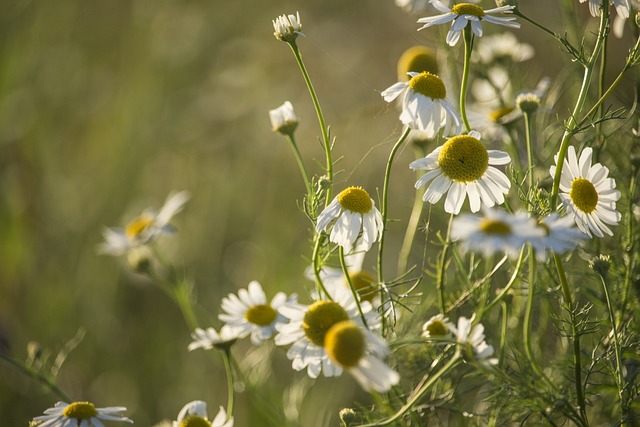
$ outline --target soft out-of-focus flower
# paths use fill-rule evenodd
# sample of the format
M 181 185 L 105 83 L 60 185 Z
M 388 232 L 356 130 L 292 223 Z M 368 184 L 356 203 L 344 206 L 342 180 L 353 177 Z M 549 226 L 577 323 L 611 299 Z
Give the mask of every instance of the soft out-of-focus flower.
M 464 346 L 468 346 L 472 349 L 475 360 L 484 366 L 498 364 L 497 358 L 491 358 L 494 352 L 493 347 L 485 342 L 484 327 L 482 324 L 477 324 L 473 325 L 475 314 L 470 320 L 463 316 L 458 318 L 457 327 L 451 326 L 451 331 L 455 336 L 458 343 Z
M 272 127 L 273 130 L 282 134 L 292 136 L 298 125 L 299 121 L 294 111 L 292 104 L 288 101 L 286 101 L 278 108 L 270 110 L 269 114 Z
M 391 86 L 381 93 L 386 102 L 391 102 L 404 93 L 401 100 L 402 110 L 400 117 L 401 122 L 414 130 L 424 131 L 426 138 L 434 138 L 443 127 L 445 136 L 451 131 L 456 134 L 460 128 L 461 120 L 451 102 L 446 98 L 447 92 L 443 81 L 437 76 L 428 72 L 408 72 L 411 79 L 407 82 L 398 82 Z
M 627 22 L 627 18 L 620 16 L 618 13 L 613 20 L 612 29 L 613 34 L 618 38 L 623 38 L 624 28 Z M 630 0 L 629 7 L 630 5 L 630 13 L 636 12 L 636 23 L 638 18 L 638 11 L 640 11 L 640 0 Z M 633 23 L 633 19 L 631 22 Z
M 317 219 L 316 232 L 331 230 L 329 240 L 342 246 L 347 253 L 353 248 L 357 251 L 368 251 L 374 242 L 379 239 L 383 229 L 382 217 L 368 193 L 362 187 L 349 187 L 337 195 L 333 200 L 319 215 Z
M 517 256 L 520 250 L 525 243 L 545 236 L 545 232 L 537 223 L 535 219 L 531 218 L 525 213 L 521 212 L 514 215 L 502 210 L 485 209 L 482 216 L 467 214 L 463 214 L 453 219 L 451 231 L 452 240 L 459 241 L 460 247 L 463 251 L 469 251 L 480 252 L 487 257 L 499 252 L 503 252 L 513 258 Z
M 539 237 L 534 238 L 528 241 L 533 245 L 537 258 L 541 261 L 546 260 L 547 252 L 550 251 L 556 254 L 562 254 L 572 250 L 583 241 L 589 237 L 574 227 L 575 223 L 571 216 L 560 217 L 557 213 L 554 213 L 539 221 L 538 226 L 544 231 L 544 235 Z
M 512 32 L 505 32 L 503 33 L 498 33 L 486 36 L 482 43 L 479 43 L 474 50 L 474 59 L 484 64 L 489 65 L 499 62 L 507 61 L 510 62 L 523 62 L 532 58 L 535 52 L 533 47 L 529 44 L 520 42 Z
M 448 318 L 441 314 L 438 314 L 433 316 L 423 325 L 422 330 L 422 336 L 426 338 L 438 339 L 448 337 L 453 327 L 453 325 Z
M 599 163 L 592 165 L 592 149 L 588 147 L 584 149 L 578 158 L 574 146 L 569 146 L 562 170 L 559 186 L 560 191 L 559 195 L 567 215 L 571 217 L 582 232 L 590 236 L 604 237 L 604 232 L 610 236 L 614 234 L 607 225 L 618 225 L 622 215 L 616 210 L 616 202 L 620 197 L 620 192 L 616 188 L 615 179 L 607 177 L 610 171 Z M 556 165 L 551 166 L 550 171 L 551 177 L 555 176 L 558 157 L 557 153 L 555 157 Z
M 38 427 L 103 427 L 102 420 L 120 421 L 124 422 L 133 423 L 133 421 L 121 414 L 127 409 L 124 407 L 116 407 L 96 408 L 91 402 L 74 402 L 69 404 L 64 402 L 57 402 L 54 407 L 44 411 L 44 415 L 33 418 L 33 422 L 39 422 Z
M 430 0 L 431 4 L 438 10 L 444 14 L 423 18 L 419 18 L 418 23 L 424 24 L 419 30 L 446 23 L 453 21 L 446 38 L 447 45 L 453 46 L 457 43 L 461 35 L 463 29 L 470 23 L 473 33 L 478 37 L 482 36 L 483 32 L 481 21 L 484 21 L 513 28 L 520 28 L 520 24 L 515 22 L 516 16 L 505 17 L 501 17 L 490 15 L 494 13 L 511 12 L 515 6 L 504 6 L 491 9 L 485 10 L 479 6 L 469 3 L 460 3 L 456 4 L 450 9 L 438 0 Z
M 511 159 L 507 153 L 499 150 L 488 150 L 480 141 L 480 133 L 473 131 L 466 135 L 461 135 L 451 138 L 424 158 L 413 161 L 410 165 L 411 170 L 424 170 L 428 172 L 419 179 L 414 186 L 418 189 L 432 181 L 423 196 L 423 200 L 433 204 L 437 203 L 443 195 L 447 193 L 444 208 L 447 213 L 458 214 L 468 195 L 471 212 L 477 212 L 482 205 L 489 207 L 504 203 L 504 194 L 508 193 L 511 183 L 505 174 L 494 167 L 494 165 L 506 165 Z
M 127 254 L 133 248 L 148 244 L 153 241 L 161 235 L 173 233 L 174 229 L 170 224 L 172 217 L 181 211 L 190 197 L 189 192 L 184 191 L 176 193 L 171 193 L 162 208 L 158 211 L 148 209 L 129 223 L 125 229 L 107 228 L 103 231 L 103 236 L 106 241 L 98 246 L 99 253 L 118 256 Z
M 629 10 L 630 8 L 628 0 L 609 0 L 609 4 L 613 4 L 619 17 L 625 19 L 629 17 Z M 595 17 L 600 16 L 600 9 L 602 5 L 604 0 L 589 0 L 589 9 L 592 16 Z M 580 3 L 583 3 L 588 0 L 580 0 Z
M 296 12 L 296 15 L 289 14 L 289 15 L 284 14 L 279 16 L 274 20 L 272 21 L 274 29 L 274 36 L 278 39 L 290 43 L 294 42 L 298 35 L 304 35 L 301 32 L 302 26 L 299 12 Z
M 257 281 L 252 281 L 248 286 L 248 290 L 240 288 L 238 295 L 230 294 L 222 300 L 222 308 L 225 313 L 219 315 L 219 319 L 223 321 L 240 338 L 250 335 L 252 344 L 258 345 L 263 341 L 272 337 L 275 332 L 277 324 L 285 321 L 285 317 L 278 313 L 278 309 L 285 303 L 293 303 L 296 299 L 295 295 L 288 297 L 282 292 L 278 292 L 269 303 L 261 286 Z
M 439 71 L 439 67 L 435 51 L 425 46 L 420 45 L 416 45 L 405 50 L 400 57 L 397 64 L 398 80 L 401 81 L 406 81 L 410 79 L 409 73 L 412 72 L 419 73 L 426 72 L 437 75 Z
M 196 328 L 191 335 L 193 341 L 189 344 L 188 349 L 190 351 L 201 348 L 207 350 L 214 348 L 225 349 L 232 345 L 239 338 L 238 330 L 230 327 L 228 325 L 224 325 L 218 333 L 214 328 L 210 327 L 206 329 Z
M 213 420 L 208 420 L 207 407 L 204 401 L 197 400 L 189 403 L 184 406 L 179 413 L 176 421 L 173 422 L 173 427 L 209 426 L 212 427 L 232 427 L 234 423 L 233 417 L 228 418 L 226 412 L 222 406 L 220 407 L 219 411 Z

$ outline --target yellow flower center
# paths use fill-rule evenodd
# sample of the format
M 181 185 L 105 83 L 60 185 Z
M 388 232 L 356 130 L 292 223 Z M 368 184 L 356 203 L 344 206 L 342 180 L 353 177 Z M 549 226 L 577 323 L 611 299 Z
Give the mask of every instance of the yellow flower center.
M 135 239 L 139 237 L 154 221 L 154 216 L 147 214 L 143 214 L 136 218 L 127 225 L 125 231 L 126 236 L 130 239 Z
M 79 420 L 88 420 L 97 415 L 97 411 L 92 403 L 86 402 L 75 402 L 66 407 L 63 412 L 63 415 L 68 418 L 73 418 Z
M 491 111 L 488 115 L 489 119 L 494 122 L 497 123 L 505 116 L 513 111 L 515 109 L 512 107 L 501 107 Z
M 349 316 L 345 309 L 337 303 L 330 301 L 317 301 L 310 306 L 305 314 L 302 326 L 306 336 L 310 341 L 320 347 L 324 347 L 325 343 L 325 337 L 329 329 L 338 322 L 349 320 Z
M 426 326 L 426 332 L 428 332 L 430 336 L 445 336 L 447 333 L 447 328 L 443 321 L 438 319 L 436 319 L 432 321 Z
M 408 72 L 417 72 L 415 73 L 428 72 L 434 74 L 438 74 L 439 68 L 438 63 L 434 51 L 424 46 L 413 46 L 406 50 L 401 56 L 398 61 L 398 77 L 400 81 L 405 81 L 409 79 Z
M 356 366 L 365 353 L 365 338 L 363 333 L 359 327 L 352 321 L 341 321 L 330 328 L 326 335 L 325 343 L 325 348 L 328 356 L 336 363 L 346 368 L 350 368 Z
M 487 169 L 488 165 L 488 153 L 484 145 L 477 139 L 467 135 L 461 135 L 449 139 L 443 146 L 439 154 L 438 159 L 439 165 L 444 174 L 452 180 L 460 182 L 468 182 L 475 181 L 481 178 Z
M 211 423 L 207 420 L 199 416 L 189 416 L 180 423 L 179 427 L 211 427 Z
M 433 99 L 442 99 L 446 98 L 446 89 L 444 83 L 437 75 L 427 72 L 423 72 L 411 78 L 408 83 L 409 87 L 416 92 Z
M 451 10 L 452 13 L 459 15 L 472 15 L 477 17 L 482 18 L 485 14 L 484 10 L 480 7 L 476 5 L 468 3 L 459 3 L 454 6 Z
M 249 308 L 246 312 L 244 318 L 249 322 L 256 325 L 261 326 L 265 326 L 269 325 L 276 319 L 277 313 L 271 306 L 267 304 L 261 305 L 256 305 Z
M 375 287 L 376 280 L 369 274 L 363 271 L 354 273 L 350 273 L 349 275 L 351 283 L 361 299 L 371 302 L 374 298 L 376 294 L 376 285 Z M 348 287 L 348 283 L 345 279 L 345 283 Z
M 338 196 L 338 201 L 343 208 L 355 213 L 366 214 L 372 209 L 372 202 L 368 193 L 362 187 L 349 187 L 341 192 Z
M 497 220 L 489 219 L 483 219 L 479 227 L 481 231 L 487 234 L 506 235 L 510 234 L 512 231 L 511 226 L 508 224 Z
M 573 180 L 569 194 L 572 201 L 578 209 L 586 213 L 590 213 L 595 210 L 598 200 L 598 194 L 593 184 L 588 180 L 584 178 L 577 178 Z

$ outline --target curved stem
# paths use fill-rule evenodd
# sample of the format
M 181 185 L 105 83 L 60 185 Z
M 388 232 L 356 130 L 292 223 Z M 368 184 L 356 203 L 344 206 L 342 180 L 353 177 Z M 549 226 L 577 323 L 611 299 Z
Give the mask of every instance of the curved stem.
M 308 197 L 313 197 L 313 191 L 312 186 L 309 180 L 308 175 L 301 156 L 294 138 L 293 133 L 287 136 L 289 141 L 295 157 L 299 168 L 303 178 L 307 192 Z
M 227 408 L 227 419 L 233 417 L 234 411 L 235 402 L 234 379 L 232 365 L 232 357 L 230 348 L 225 348 L 223 352 L 223 357 L 227 382 L 228 401 Z
M 441 254 L 441 255 L 438 261 L 436 283 L 441 314 L 445 315 L 446 311 L 444 293 L 445 268 L 446 260 L 450 243 L 450 235 L 451 227 L 454 216 L 452 213 L 450 216 L 445 239 Z
M 325 294 L 328 300 L 332 300 L 331 296 L 325 287 L 322 279 L 320 275 L 320 270 L 319 259 L 320 249 L 322 241 L 322 233 L 318 232 L 316 235 L 314 245 L 312 257 L 313 268 L 314 274 L 316 281 L 316 286 L 319 297 L 321 294 L 321 292 Z
M 360 302 L 360 298 L 353 284 L 346 264 L 344 258 L 344 251 L 342 246 L 339 246 L 338 251 L 339 249 L 339 258 L 343 273 L 346 279 L 353 296 L 355 302 L 362 321 L 365 327 L 368 329 L 368 325 L 364 314 L 362 310 Z
M 466 97 L 469 73 L 473 39 L 473 35 L 469 24 L 463 29 L 464 47 L 464 59 L 463 72 L 461 84 L 459 108 L 460 108 L 461 117 L 467 133 L 471 131 L 471 130 L 466 113 Z

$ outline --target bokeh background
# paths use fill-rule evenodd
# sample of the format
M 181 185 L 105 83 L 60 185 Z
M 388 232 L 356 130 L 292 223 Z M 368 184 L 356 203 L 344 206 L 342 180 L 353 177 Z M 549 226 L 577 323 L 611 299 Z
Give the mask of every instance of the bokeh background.
M 3 350 L 20 359 L 28 358 L 27 346 L 36 341 L 43 350 L 41 357 L 52 359 L 80 329 L 86 334 L 59 371 L 59 385 L 76 400 L 91 400 L 99 406 L 126 406 L 136 425 L 151 426 L 164 419 L 174 419 L 183 404 L 198 398 L 208 402 L 211 413 L 227 403 L 222 363 L 212 363 L 205 352 L 187 352 L 190 332 L 176 306 L 143 277 L 129 272 L 124 260 L 96 254 L 104 226 L 123 226 L 146 207 L 160 207 L 170 191 L 189 190 L 193 198 L 173 222 L 179 231 L 163 243 L 172 260 L 195 286 L 201 322 L 217 327 L 220 298 L 256 279 L 272 294 L 280 290 L 306 298 L 310 283 L 303 276 L 310 255 L 309 222 L 297 207 L 305 190 L 286 140 L 271 131 L 267 111 L 290 99 L 301 119 L 297 140 L 310 171 L 322 173 L 313 159 L 323 160 L 317 123 L 304 83 L 288 46 L 274 39 L 271 20 L 280 14 L 300 11 L 305 35 L 298 41 L 336 142 L 335 158 L 341 157 L 335 188 L 361 184 L 373 194 L 381 187 L 387 154 L 401 130 L 395 106 L 384 103 L 379 93 L 396 81 L 396 58 L 413 44 L 442 45 L 446 28 L 417 32 L 416 18 L 396 7 L 391 0 L 264 1 L 178 0 L 1 0 L 0 12 L 0 334 Z M 337 408 L 370 402 L 350 378 L 312 381 L 292 372 L 282 350 L 241 344 L 236 355 L 248 355 L 243 367 L 252 379 L 241 385 L 236 426 L 300 425 L 312 426 L 336 425 Z M 22 426 L 58 400 L 38 384 L 6 364 L 0 363 L 0 425 Z M 532 87 L 542 75 L 556 76 L 575 65 L 547 39 L 525 24 L 517 37 L 534 45 L 539 59 L 519 70 Z M 413 175 L 406 166 L 414 157 L 410 149 L 399 156 L 392 180 L 391 218 L 406 218 L 413 202 Z M 523 10 L 554 28 L 562 28 L 563 13 L 555 0 L 521 0 Z M 398 246 L 405 226 L 391 223 L 390 254 Z M 441 60 L 456 64 L 461 49 L 438 49 Z M 487 34 L 498 29 L 485 26 Z

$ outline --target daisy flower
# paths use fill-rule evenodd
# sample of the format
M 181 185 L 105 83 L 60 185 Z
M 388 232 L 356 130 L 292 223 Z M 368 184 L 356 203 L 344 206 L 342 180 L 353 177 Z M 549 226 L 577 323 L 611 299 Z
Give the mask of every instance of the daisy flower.
M 603 232 L 611 236 L 612 232 L 607 225 L 617 225 L 621 218 L 621 214 L 616 209 L 616 202 L 620 197 L 620 192 L 615 189 L 616 185 L 614 178 L 608 178 L 609 170 L 599 163 L 591 165 L 592 151 L 590 147 L 585 148 L 578 159 L 574 146 L 569 146 L 562 170 L 559 187 L 561 192 L 559 195 L 567 215 L 573 218 L 576 224 L 581 231 L 589 236 L 594 235 L 598 237 L 604 237 Z M 558 157 L 557 153 L 555 157 L 556 165 L 551 166 L 550 171 L 551 177 L 555 176 Z
M 487 150 L 480 140 L 480 134 L 474 130 L 467 135 L 461 135 L 451 138 L 424 158 L 413 161 L 409 167 L 413 170 L 422 170 L 429 171 L 416 182 L 415 186 L 417 190 L 432 180 L 423 196 L 424 201 L 434 204 L 438 202 L 444 194 L 448 193 L 445 202 L 444 208 L 446 212 L 455 214 L 459 213 L 463 203 L 468 195 L 471 212 L 477 212 L 482 205 L 489 207 L 504 203 L 504 194 L 508 193 L 511 184 L 507 176 L 492 165 L 503 165 L 512 161 L 506 152 L 495 150 Z
M 520 24 L 515 21 L 516 17 L 502 17 L 492 16 L 491 13 L 509 12 L 513 10 L 516 6 L 505 6 L 484 10 L 479 6 L 469 3 L 459 3 L 455 5 L 450 9 L 438 0 L 430 0 L 431 4 L 438 10 L 445 13 L 443 14 L 430 17 L 421 18 L 416 22 L 424 24 L 419 30 L 446 23 L 453 21 L 446 38 L 447 45 L 453 46 L 457 43 L 460 37 L 462 31 L 470 22 L 473 33 L 478 37 L 482 36 L 483 31 L 481 21 L 484 21 L 512 28 L 520 28 Z
M 530 240 L 535 250 L 538 260 L 542 262 L 546 260 L 547 250 L 557 254 L 562 254 L 572 250 L 584 240 L 589 237 L 574 227 L 575 223 L 571 216 L 560 217 L 557 213 L 553 213 L 545 218 L 538 222 L 538 227 L 544 231 L 544 235 Z
M 625 19 L 629 17 L 629 10 L 630 8 L 628 0 L 609 0 L 609 4 L 613 4 L 619 17 Z M 589 0 L 589 9 L 592 16 L 595 17 L 600 16 L 600 7 L 602 6 L 603 0 Z M 588 0 L 580 0 L 580 3 L 583 3 Z
M 484 64 L 490 65 L 496 62 L 503 62 L 507 63 L 516 62 L 523 62 L 532 58 L 535 52 L 533 47 L 529 44 L 520 42 L 512 32 L 505 32 L 487 36 L 484 43 L 480 43 L 474 50 L 474 59 Z
M 287 15 L 284 14 L 277 17 L 276 19 L 272 21 L 274 29 L 274 36 L 278 39 L 290 43 L 294 42 L 298 35 L 305 35 L 301 32 L 302 26 L 299 12 L 296 12 L 296 16 L 291 14 Z
M 279 107 L 269 111 L 270 119 L 273 131 L 286 135 L 292 135 L 298 125 L 299 121 L 294 111 L 292 104 L 288 100 Z
M 618 14 L 613 20 L 612 29 L 613 34 L 618 38 L 623 38 L 624 28 L 627 21 L 627 18 L 622 17 Z M 631 0 L 630 5 L 631 9 L 629 10 L 632 12 L 637 12 L 640 8 L 640 0 Z
M 179 413 L 176 421 L 173 422 L 173 427 L 232 427 L 234 423 L 233 417 L 228 417 L 223 407 L 221 406 L 218 413 L 212 421 L 208 419 L 206 403 L 202 401 L 197 400 L 189 403 L 184 406 Z
M 436 339 L 443 338 L 449 335 L 450 332 L 453 327 L 453 325 L 448 318 L 441 314 L 436 314 L 438 315 L 433 316 L 423 325 L 422 330 L 422 336 L 426 338 L 434 338 Z
M 476 361 L 483 365 L 494 365 L 498 363 L 497 358 L 491 358 L 494 352 L 493 347 L 485 342 L 484 328 L 482 324 L 477 324 L 473 325 L 475 314 L 470 320 L 463 316 L 458 318 L 457 327 L 450 326 L 450 330 L 455 336 L 458 343 L 472 350 L 472 354 Z
M 383 229 L 382 216 L 375 206 L 375 202 L 362 187 L 349 187 L 337 195 L 332 201 L 317 217 L 316 232 L 326 231 L 330 228 L 330 241 L 336 243 L 344 248 L 347 253 L 353 248 L 357 251 L 368 251 L 374 242 L 380 239 Z
M 140 215 L 131 221 L 124 229 L 110 228 L 106 228 L 103 233 L 105 242 L 98 246 L 98 251 L 103 254 L 118 256 L 127 254 L 132 249 L 150 243 L 161 235 L 173 233 L 174 227 L 170 225 L 171 218 L 181 211 L 190 197 L 189 192 L 183 191 L 176 193 L 170 194 L 162 208 L 158 211 L 147 209 Z
M 277 312 L 283 304 L 295 302 L 297 296 L 293 295 L 287 298 L 286 294 L 282 292 L 277 293 L 269 304 L 261 285 L 256 281 L 252 281 L 248 286 L 248 290 L 240 289 L 238 295 L 230 294 L 222 300 L 222 308 L 225 313 L 218 315 L 221 321 L 226 322 L 226 326 L 241 339 L 251 334 L 251 341 L 253 345 L 258 345 L 263 341 L 272 337 L 275 331 L 275 326 L 286 319 Z
M 480 252 L 487 257 L 499 252 L 503 252 L 515 259 L 524 244 L 533 239 L 543 237 L 545 232 L 533 218 L 528 217 L 526 213 L 521 212 L 514 215 L 502 210 L 483 209 L 484 216 L 464 214 L 454 218 L 452 223 L 451 234 L 453 240 L 460 241 L 460 248 L 464 251 L 471 251 Z
M 370 301 L 375 307 L 374 300 L 378 295 L 376 279 L 369 273 L 363 270 L 363 264 L 365 252 L 356 252 L 345 256 L 345 262 L 350 280 L 361 300 Z M 342 289 L 348 289 L 348 282 L 342 269 L 327 266 L 323 266 L 319 273 L 321 279 L 326 289 L 331 294 Z M 315 280 L 315 276 L 312 265 L 306 269 L 305 276 L 311 280 Z
M 235 329 L 225 324 L 218 333 L 212 326 L 206 329 L 196 328 L 191 335 L 193 341 L 189 344 L 188 349 L 190 351 L 201 348 L 207 350 L 214 348 L 218 348 L 222 349 L 230 347 L 239 337 L 236 329 Z
M 121 414 L 127 409 L 120 407 L 95 408 L 94 404 L 87 402 L 74 402 L 70 404 L 63 402 L 57 402 L 54 407 L 44 411 L 45 415 L 36 417 L 32 421 L 39 422 L 38 427 L 105 427 L 101 420 L 123 421 L 124 422 L 132 423 L 134 422 Z
M 461 124 L 461 120 L 451 102 L 446 99 L 446 88 L 442 80 L 437 75 L 426 72 L 409 72 L 410 80 L 406 82 L 398 82 L 386 89 L 381 94 L 386 102 L 391 102 L 404 93 L 401 100 L 402 108 L 400 119 L 402 123 L 414 130 L 424 131 L 426 138 L 434 138 L 442 127 L 444 130 L 444 134 L 448 135 L 450 131 L 457 134 Z

